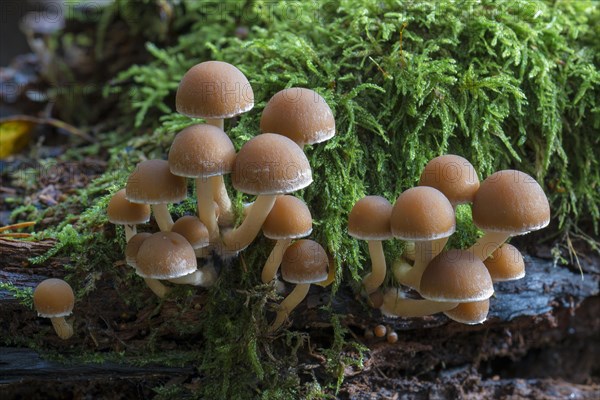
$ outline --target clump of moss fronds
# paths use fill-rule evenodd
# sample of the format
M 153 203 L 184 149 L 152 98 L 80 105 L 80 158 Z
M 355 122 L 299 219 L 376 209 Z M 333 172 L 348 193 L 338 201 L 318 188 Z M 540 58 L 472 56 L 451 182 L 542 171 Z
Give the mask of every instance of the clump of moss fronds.
M 184 0 L 172 9 L 177 42 L 166 48 L 148 42 L 147 49 L 155 59 L 147 65 L 136 65 L 116 77 L 105 91 L 119 99 L 121 114 L 112 117 L 121 125 L 110 141 L 112 148 L 109 172 L 93 184 L 94 190 L 114 188 L 125 183 L 126 174 L 141 157 L 165 157 L 175 132 L 194 122 L 174 111 L 174 93 L 183 74 L 192 64 L 211 59 L 226 61 L 237 66 L 250 79 L 257 101 L 256 108 L 235 121 L 226 121 L 226 129 L 237 147 L 258 133 L 260 113 L 270 96 L 285 87 L 302 86 L 318 91 L 334 111 L 338 133 L 331 142 L 306 148 L 316 182 L 301 193 L 315 217 L 314 237 L 334 255 L 338 278 L 346 268 L 357 280 L 366 256 L 364 246 L 346 235 L 347 214 L 355 202 L 366 194 L 380 194 L 393 201 L 400 192 L 415 185 L 425 163 L 443 152 L 459 154 L 470 160 L 483 178 L 499 168 L 517 168 L 537 177 L 550 198 L 553 217 L 560 229 L 590 223 L 597 235 L 600 216 L 600 165 L 594 150 L 600 147 L 600 45 L 599 41 L 600 9 L 593 1 L 463 1 L 407 2 L 364 0 L 297 2 L 239 2 L 225 3 Z M 215 302 L 205 317 L 226 324 L 205 329 L 208 356 L 199 368 L 207 382 L 215 382 L 231 371 L 245 370 L 244 380 L 227 375 L 228 385 L 208 388 L 205 393 L 218 397 L 236 396 L 248 388 L 274 394 L 275 382 L 252 382 L 248 376 L 268 378 L 275 363 L 261 365 L 269 359 L 268 348 L 261 347 L 258 290 L 250 278 L 238 278 L 240 297 L 224 296 L 232 288 L 219 285 L 213 290 L 215 299 L 228 300 L 220 309 Z M 78 255 L 78 265 L 87 262 L 85 270 L 106 269 L 102 264 L 120 251 L 113 241 L 106 241 L 97 229 L 103 202 L 95 202 L 76 229 L 85 234 L 63 249 Z M 249 266 L 265 259 L 265 249 L 260 242 L 243 255 Z M 94 245 L 93 253 L 105 255 L 99 262 L 81 243 Z M 461 246 L 473 239 L 472 230 L 454 245 Z M 285 387 L 300 383 L 292 374 Z M 238 273 L 242 270 L 240 261 L 231 267 Z M 399 251 L 391 246 L 386 249 L 391 254 Z M 238 206 L 244 197 L 237 195 Z

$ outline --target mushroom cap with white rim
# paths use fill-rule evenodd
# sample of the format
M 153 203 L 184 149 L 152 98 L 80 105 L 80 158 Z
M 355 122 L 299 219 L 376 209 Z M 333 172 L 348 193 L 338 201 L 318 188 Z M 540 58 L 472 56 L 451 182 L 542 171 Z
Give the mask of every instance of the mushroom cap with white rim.
M 487 318 L 489 311 L 489 299 L 485 299 L 485 300 L 461 303 L 456 307 L 443 313 L 452 320 L 462 323 L 471 325 L 483 323 Z
M 55 278 L 51 278 L 43 281 L 35 288 L 33 295 L 33 302 L 37 312 L 40 317 L 51 318 L 55 318 L 67 316 L 71 314 L 74 306 L 74 294 L 70 285 L 63 280 Z
M 391 217 L 393 208 L 390 202 L 382 196 L 366 196 L 356 202 L 351 211 L 348 218 L 348 234 L 355 238 L 363 240 L 387 240 L 393 237 L 391 230 Z
M 312 217 L 310 211 L 305 203 L 300 199 L 290 195 L 285 195 L 277 198 L 262 227 L 264 236 L 270 239 L 276 240 L 301 238 L 309 235 L 312 231 Z
M 245 143 L 236 156 L 232 173 L 232 184 L 235 189 L 248 194 L 259 195 L 273 195 L 290 193 L 306 187 L 312 183 L 312 171 L 309 163 L 304 153 L 297 144 L 287 137 L 276 134 L 266 133 L 254 137 Z
M 469 161 L 462 157 L 457 155 L 448 154 L 433 158 L 427 163 L 420 177 L 419 186 L 427 186 L 436 188 L 446 196 L 452 205 L 471 203 L 480 185 L 479 179 L 473 166 Z
M 187 189 L 186 178 L 174 175 L 170 172 L 169 163 L 165 160 L 146 160 L 139 163 L 129 177 L 126 187 L 126 198 L 130 201 L 135 203 L 152 204 L 159 204 L 176 203 L 184 200 L 187 196 Z
M 145 204 L 133 203 L 126 199 L 126 189 L 121 189 L 114 194 L 110 200 L 107 207 L 107 214 L 109 222 L 120 225 L 133 225 L 147 223 L 150 219 L 151 211 L 149 205 Z
M 228 63 L 219 61 L 207 61 L 196 65 L 187 71 L 180 82 L 176 96 L 176 108 L 178 112 L 184 115 L 195 118 L 225 119 L 230 118 L 248 111 L 254 107 L 254 94 L 251 86 L 245 75 L 236 67 Z
M 473 203 L 473 223 L 482 230 L 500 232 L 509 232 L 513 235 L 525 234 L 531 231 L 540 229 L 548 225 L 550 220 L 550 209 L 548 200 L 543 190 L 536 180 L 527 174 L 517 170 L 502 170 L 494 173 L 486 178 L 481 184 L 479 189 L 475 195 Z
M 275 133 L 283 135 L 302 145 L 319 143 L 332 138 L 335 134 L 335 120 L 330 108 L 321 95 L 312 90 L 304 88 L 289 88 L 278 92 L 268 102 L 263 111 L 260 122 L 260 128 L 262 133 Z
M 136 273 L 144 278 L 157 279 L 169 279 L 176 278 L 190 274 L 197 270 L 197 261 L 194 250 L 189 242 L 182 236 L 174 232 L 158 232 L 145 240 L 140 247 L 137 256 L 136 269 Z
M 425 299 L 443 302 L 468 302 L 484 300 L 492 296 L 494 290 L 491 276 L 482 261 L 470 252 L 457 249 L 453 249 L 439 253 L 428 265 L 421 278 L 420 287 L 420 293 Z
M 125 250 L 125 259 L 127 264 L 135 268 L 137 263 L 137 255 L 140 247 L 145 240 L 152 236 L 152 234 L 147 232 L 143 232 L 135 235 L 128 241 Z
M 192 178 L 217 176 L 230 173 L 232 168 L 236 153 L 233 144 L 227 134 L 221 129 L 212 125 L 204 124 L 195 124 L 184 129 L 176 135 L 171 145 L 168 157 L 168 160 L 171 172 L 175 175 Z
M 281 273 L 284 280 L 290 283 L 298 284 L 315 283 L 323 281 L 328 278 L 328 273 L 329 259 L 326 252 L 320 244 L 312 240 L 307 239 L 303 239 L 295 242 L 287 248 L 284 254 L 281 266 Z
M 393 236 L 402 240 L 415 241 L 426 241 L 444 238 L 450 236 L 455 230 L 455 214 L 452 205 L 442 192 L 434 188 L 426 186 L 420 186 L 411 188 L 401 193 L 394 204 L 391 216 L 391 228 Z
M 522 278 L 525 276 L 525 265 L 523 257 L 520 251 L 511 244 L 505 243 L 494 251 L 484 262 L 494 282 L 514 280 Z
M 178 233 L 187 239 L 194 249 L 197 249 L 205 247 L 209 245 L 209 235 L 207 227 L 202 223 L 198 217 L 189 215 L 181 217 L 176 221 L 171 229 L 171 232 Z

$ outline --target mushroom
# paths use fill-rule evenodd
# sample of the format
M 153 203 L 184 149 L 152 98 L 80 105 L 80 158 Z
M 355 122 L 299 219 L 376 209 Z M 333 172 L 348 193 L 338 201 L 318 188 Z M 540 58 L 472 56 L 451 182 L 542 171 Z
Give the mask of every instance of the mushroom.
M 519 250 L 510 244 L 505 243 L 493 252 L 484 262 L 492 278 L 493 282 L 516 280 L 523 278 L 525 275 L 525 267 L 524 260 Z
M 283 135 L 293 140 L 302 148 L 306 145 L 318 143 L 328 140 L 335 135 L 335 121 L 331 109 L 322 97 L 312 90 L 304 88 L 289 88 L 278 92 L 268 102 L 263 111 L 260 122 L 261 133 L 275 133 Z
M 179 218 L 174 224 L 171 231 L 179 234 L 186 238 L 193 248 L 197 256 L 202 254 L 201 250 L 209 246 L 209 235 L 207 227 L 195 216 L 191 216 L 187 215 Z
M 254 94 L 251 86 L 245 75 L 236 67 L 228 63 L 219 61 L 207 61 L 195 65 L 186 72 L 180 82 L 176 95 L 176 108 L 178 113 L 194 118 L 204 118 L 208 124 L 216 126 L 223 130 L 223 119 L 233 117 L 251 110 L 254 105 Z
M 136 233 L 136 225 L 149 222 L 151 210 L 149 205 L 133 203 L 126 199 L 125 194 L 125 189 L 121 189 L 114 194 L 110 200 L 107 207 L 107 214 L 109 222 L 118 225 L 124 225 L 125 234 L 127 243 Z
M 478 301 L 461 303 L 456 307 L 451 310 L 445 311 L 444 314 L 449 318 L 460 323 L 471 325 L 483 323 L 487 318 L 489 310 L 489 299 L 483 299 L 485 300 Z
M 475 196 L 473 203 L 473 222 L 480 229 L 484 231 L 484 236 L 477 241 L 469 250 L 481 260 L 487 259 L 494 250 L 501 245 L 511 236 L 525 234 L 542 228 L 548 225 L 550 220 L 550 210 L 548 200 L 539 184 L 530 176 L 523 172 L 515 170 L 503 170 L 494 173 L 486 178 L 481 184 Z
M 430 260 L 442 251 L 449 237 L 455 230 L 455 214 L 452 206 L 446 197 L 437 189 L 425 186 L 419 186 L 407 190 L 400 194 L 393 207 L 391 218 L 391 229 L 394 236 L 403 240 L 415 242 L 415 262 L 413 267 L 402 271 L 397 274 L 397 278 L 400 283 L 418 290 L 421 277 Z
M 235 156 L 235 150 L 232 142 L 223 130 L 214 126 L 205 124 L 198 124 L 187 127 L 177 134 L 170 148 L 168 159 L 170 170 L 174 175 L 186 177 L 195 179 L 199 219 L 207 226 L 211 243 L 219 240 L 219 229 L 213 201 L 213 189 L 223 183 L 222 176 L 231 172 Z
M 291 245 L 292 240 L 308 236 L 312 231 L 312 216 L 307 206 L 302 200 L 290 195 L 284 195 L 277 198 L 262 227 L 263 235 L 268 238 L 277 241 L 269 256 L 262 270 L 261 279 L 263 283 L 267 283 L 274 279 L 282 260 L 284 252 Z
M 130 202 L 151 205 L 156 221 L 161 231 L 169 231 L 173 225 L 173 221 L 166 204 L 183 201 L 187 195 L 187 187 L 185 178 L 173 175 L 170 171 L 168 162 L 164 160 L 146 160 L 139 163 L 128 179 L 126 187 L 126 197 Z
M 126 263 L 132 267 L 136 269 L 137 261 L 137 256 L 139 249 L 144 241 L 152 235 L 151 233 L 143 232 L 144 233 L 139 233 L 133 236 L 127 243 L 125 250 L 125 255 Z
M 369 255 L 372 261 L 372 265 L 371 272 L 363 278 L 362 285 L 367 296 L 373 293 L 383 284 L 386 274 L 386 261 L 381 241 L 393 238 L 390 223 L 392 211 L 392 206 L 388 200 L 380 196 L 366 196 L 358 201 L 353 207 L 348 218 L 348 234 L 353 237 L 358 239 L 367 241 L 369 250 Z
M 300 148 L 291 140 L 284 136 L 266 133 L 256 136 L 244 144 L 236 156 L 232 173 L 232 184 L 235 189 L 245 193 L 258 195 L 248 214 L 240 226 L 224 234 L 223 241 L 227 250 L 235 252 L 245 248 L 253 241 L 272 208 L 278 195 L 290 193 L 308 186 L 312 181 L 312 172 L 307 158 Z
M 280 303 L 276 317 L 270 328 L 271 332 L 277 330 L 283 323 L 294 308 L 301 303 L 308 293 L 311 284 L 327 279 L 329 258 L 321 245 L 314 241 L 306 239 L 302 239 L 290 245 L 284 254 L 281 266 L 281 273 L 284 280 L 290 283 L 297 284 L 290 294 Z
M 210 274 L 205 275 L 197 272 L 197 260 L 193 249 L 189 242 L 182 236 L 173 232 L 159 232 L 144 240 L 138 251 L 136 259 L 136 273 L 142 277 L 153 292 L 162 299 L 168 293 L 169 289 L 158 280 L 168 280 L 176 278 L 183 278 L 183 281 L 177 282 L 203 286 L 207 286 L 213 283 L 215 277 Z M 186 277 L 190 280 L 186 282 L 184 277 Z
M 458 205 L 472 202 L 480 184 L 476 171 L 470 162 L 464 158 L 457 155 L 448 154 L 433 158 L 428 162 L 421 174 L 419 182 L 419 186 L 429 186 L 437 189 L 446 196 L 454 208 Z
M 64 317 L 71 314 L 74 306 L 74 294 L 70 285 L 61 279 L 51 278 L 45 280 L 38 284 L 33 294 L 33 303 L 39 317 L 50 318 L 55 331 L 60 338 L 64 340 L 69 339 L 73 334 L 73 328 L 71 324 L 66 321 Z
M 443 302 L 455 302 L 459 303 L 481 301 L 490 298 L 494 292 L 491 276 L 482 261 L 469 252 L 464 250 L 452 249 L 441 253 L 432 260 L 424 271 L 421 281 L 420 293 L 426 299 Z

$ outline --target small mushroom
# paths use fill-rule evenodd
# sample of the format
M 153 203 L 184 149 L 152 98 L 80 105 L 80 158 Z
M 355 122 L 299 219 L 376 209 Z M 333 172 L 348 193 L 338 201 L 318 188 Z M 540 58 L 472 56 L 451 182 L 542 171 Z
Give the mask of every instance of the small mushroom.
M 419 186 L 407 190 L 400 194 L 393 207 L 391 218 L 391 229 L 394 236 L 403 240 L 415 242 L 415 262 L 413 267 L 397 275 L 398 281 L 405 285 L 419 290 L 421 277 L 430 260 L 442 251 L 447 242 L 449 237 L 455 230 L 455 215 L 452 206 L 446 197 L 437 189 L 425 186 Z
M 489 299 L 483 299 L 485 300 L 478 301 L 461 303 L 453 309 L 443 313 L 449 318 L 460 323 L 471 325 L 483 323 L 487 318 L 489 310 Z
M 188 215 L 179 218 L 174 224 L 171 231 L 179 234 L 186 238 L 193 248 L 197 256 L 204 255 L 201 250 L 210 245 L 208 229 L 197 217 Z
M 298 144 L 301 148 L 308 144 L 318 143 L 331 139 L 335 134 L 335 121 L 331 109 L 322 97 L 312 90 L 304 88 L 289 88 L 278 92 L 268 102 L 263 111 L 260 122 L 261 133 L 275 133 L 286 136 Z
M 284 195 L 277 198 L 273 207 L 267 217 L 262 227 L 263 235 L 268 238 L 277 241 L 269 256 L 262 270 L 261 279 L 263 283 L 267 283 L 274 279 L 282 260 L 283 255 L 293 240 L 308 236 L 312 231 L 312 216 L 307 206 L 302 200 L 290 195 Z
M 371 272 L 364 277 L 362 283 L 365 293 L 369 295 L 377 291 L 384 281 L 386 274 L 386 261 L 381 241 L 393 238 L 390 223 L 392 211 L 392 206 L 388 200 L 380 196 L 366 196 L 358 201 L 353 207 L 348 218 L 348 234 L 353 237 L 358 239 L 367 241 L 372 265 Z
M 240 226 L 223 234 L 223 242 L 227 250 L 232 252 L 239 251 L 247 247 L 255 238 L 273 206 L 278 195 L 290 193 L 306 187 L 312 183 L 312 171 L 307 158 L 300 148 L 288 138 L 280 135 L 267 133 L 256 136 L 244 144 L 238 153 L 235 160 L 232 175 L 232 183 L 234 188 L 244 193 L 258 195 L 248 214 Z
M 205 124 L 198 124 L 187 127 L 177 134 L 170 148 L 168 159 L 170 170 L 174 175 L 195 179 L 198 210 L 198 215 L 201 221 L 206 225 L 211 242 L 216 242 L 219 238 L 219 229 L 213 201 L 214 195 L 212 189 L 224 181 L 218 178 L 231 172 L 236 153 L 232 142 L 223 130 L 214 126 Z M 228 211 L 221 209 L 222 214 Z
M 321 245 L 314 241 L 306 239 L 302 239 L 289 246 L 284 255 L 281 266 L 281 272 L 283 280 L 297 285 L 292 291 L 282 302 L 279 306 L 276 317 L 270 328 L 271 332 L 277 330 L 283 323 L 294 308 L 301 303 L 308 293 L 311 284 L 327 279 L 329 258 Z
M 505 243 L 491 254 L 484 262 L 494 282 L 508 281 L 522 279 L 525 275 L 525 265 L 523 257 L 518 249 L 510 244 Z
M 107 207 L 107 214 L 109 222 L 118 225 L 123 225 L 127 243 L 137 232 L 136 225 L 146 223 L 149 221 L 151 212 L 149 205 L 133 203 L 126 199 L 125 194 L 125 189 L 121 189 L 114 194 L 110 200 Z
M 540 185 L 530 176 L 523 172 L 515 170 L 503 170 L 494 173 L 486 178 L 481 184 L 475 196 L 473 203 L 473 223 L 484 232 L 484 236 L 477 241 L 469 250 L 481 260 L 485 260 L 501 245 L 511 236 L 525 234 L 543 228 L 549 224 L 550 218 L 550 210 L 548 200 Z
M 168 162 L 164 160 L 146 160 L 139 163 L 128 179 L 126 187 L 126 197 L 130 202 L 151 205 L 152 210 L 157 223 L 161 231 L 170 231 L 173 221 L 167 207 L 168 203 L 176 203 L 184 200 L 187 196 L 187 186 L 185 178 L 173 175 L 170 171 Z
M 36 288 L 33 295 L 34 306 L 39 317 L 50 318 L 55 331 L 60 338 L 64 340 L 69 339 L 73 334 L 73 326 L 65 320 L 65 317 L 71 314 L 74 306 L 74 294 L 70 284 L 60 279 L 52 278 L 42 281 Z
M 144 241 L 153 235 L 151 233 L 143 232 L 144 233 L 139 233 L 133 236 L 127 243 L 125 250 L 125 255 L 126 263 L 132 267 L 136 269 L 137 263 L 137 256 L 139 249 Z

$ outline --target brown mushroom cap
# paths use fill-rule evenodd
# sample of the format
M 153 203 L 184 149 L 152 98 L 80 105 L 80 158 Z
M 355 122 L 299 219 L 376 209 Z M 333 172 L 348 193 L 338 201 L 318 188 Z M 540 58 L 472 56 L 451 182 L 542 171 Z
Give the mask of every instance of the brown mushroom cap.
M 159 279 L 171 279 L 187 275 L 197 270 L 197 261 L 194 250 L 188 241 L 182 235 L 172 232 L 158 232 L 145 240 L 140 247 L 137 256 L 136 269 L 136 273 L 144 278 Z
M 302 145 L 318 143 L 328 140 L 335 135 L 335 121 L 331 109 L 322 97 L 312 90 L 303 88 L 290 88 L 279 91 L 271 98 L 265 107 L 261 116 L 260 127 L 262 133 L 275 133 L 283 135 Z
M 472 164 L 467 160 L 461 156 L 448 154 L 434 158 L 427 163 L 420 177 L 419 186 L 428 186 L 436 188 L 446 196 L 452 205 L 462 204 L 471 202 L 480 185 L 477 174 Z
M 453 249 L 439 254 L 429 263 L 422 276 L 420 284 L 420 293 L 426 299 L 445 302 L 467 302 L 484 300 L 490 297 L 494 292 L 492 280 L 487 269 L 481 260 L 468 251 Z
M 443 312 L 444 314 L 453 320 L 465 324 L 477 324 L 482 323 L 486 320 L 489 310 L 489 299 L 485 299 L 485 300 L 461 303 L 456 307 L 451 310 Z
M 523 172 L 515 170 L 501 170 L 487 177 L 482 183 L 474 198 L 473 205 L 473 220 L 476 226 L 483 230 L 502 232 L 510 232 L 517 235 L 540 229 L 548 225 L 550 220 L 550 210 L 548 200 L 540 185 L 530 176 Z
M 263 233 L 267 238 L 276 240 L 285 239 L 294 239 L 307 236 L 312 232 L 312 216 L 306 204 L 300 199 L 290 195 L 285 195 L 277 198 L 262 227 Z
M 189 117 L 219 119 L 229 118 L 251 110 L 254 105 L 254 94 L 252 88 L 245 75 L 236 67 L 225 62 L 217 61 L 207 61 L 196 65 L 186 72 L 179 85 L 176 96 L 176 108 L 178 112 Z
M 34 291 L 33 298 L 34 305 L 37 312 L 40 317 L 51 318 L 62 317 L 70 315 L 74 306 L 74 294 L 70 285 L 61 279 L 51 278 L 40 282 Z
M 205 247 L 209 245 L 209 235 L 207 227 L 195 216 L 183 216 L 176 221 L 171 229 L 171 231 L 179 234 L 186 238 L 195 250 L 196 249 Z
M 386 240 L 392 238 L 391 225 L 392 205 L 388 200 L 380 196 L 366 196 L 356 202 L 351 211 L 348 218 L 348 234 L 353 237 L 363 240 Z
M 294 243 L 288 247 L 284 254 L 281 266 L 281 270 L 282 278 L 287 282 L 296 284 L 309 283 L 315 283 L 323 281 L 328 278 L 328 270 L 329 260 L 327 254 L 321 245 L 314 241 L 306 239 L 302 239 Z
M 446 197 L 438 190 L 434 188 L 426 186 L 412 187 L 400 194 L 393 207 L 391 218 L 391 229 L 394 236 L 401 239 L 412 241 L 434 240 L 450 236 L 455 230 L 455 215 L 452 206 Z
M 173 175 L 170 171 L 168 162 L 164 160 L 147 160 L 139 163 L 128 179 L 126 187 L 126 198 L 130 201 L 135 203 L 152 204 L 159 204 L 176 203 L 184 200 L 187 195 L 187 186 L 185 177 Z
M 198 124 L 187 127 L 176 135 L 169 152 L 168 160 L 171 172 L 175 175 L 193 178 L 202 177 L 208 177 L 222 175 L 230 173 L 232 168 L 236 153 L 232 142 L 225 132 L 221 129 L 212 125 L 202 124 Z
M 131 266 L 135 268 L 136 266 L 137 256 L 139 249 L 144 241 L 153 235 L 151 233 L 143 232 L 144 233 L 139 233 L 133 236 L 127 243 L 125 250 L 125 255 L 126 263 Z
M 520 279 L 525 276 L 525 263 L 520 251 L 514 246 L 505 243 L 494 251 L 484 262 L 494 282 Z
M 114 194 L 110 200 L 107 207 L 107 213 L 109 222 L 121 225 L 131 225 L 147 223 L 150 219 L 151 211 L 149 205 L 145 204 L 133 203 L 126 199 L 125 194 L 125 189 L 121 189 Z
M 267 195 L 286 194 L 304 188 L 312 183 L 312 171 L 307 158 L 299 146 L 287 137 L 276 134 L 267 133 L 256 136 L 244 144 L 236 156 L 232 173 L 232 184 L 235 189 L 248 194 L 258 195 L 263 194 Z

